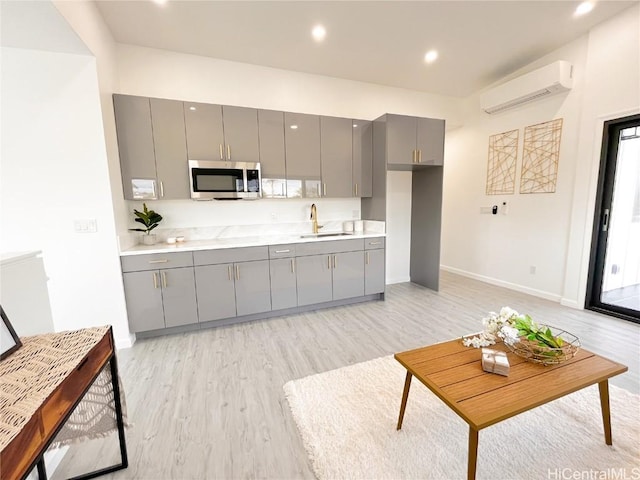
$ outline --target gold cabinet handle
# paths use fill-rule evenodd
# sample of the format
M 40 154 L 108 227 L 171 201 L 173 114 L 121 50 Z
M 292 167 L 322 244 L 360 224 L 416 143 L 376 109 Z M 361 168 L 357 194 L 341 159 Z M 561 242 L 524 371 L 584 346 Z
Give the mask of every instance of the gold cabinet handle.
M 220 160 L 223 161 L 224 161 L 223 145 L 221 144 L 219 145 L 220 155 Z
M 329 255 L 327 256 L 328 262 L 328 269 L 331 269 L 331 256 Z
M 275 250 L 275 253 L 289 253 L 290 251 L 290 249 L 287 249 L 283 250 Z
M 323 183 L 323 196 L 327 197 L 325 196 L 327 195 L 326 193 L 326 183 Z
M 412 163 L 416 163 L 417 153 L 416 149 L 415 151 L 414 149 L 412 152 Z
M 163 197 L 164 197 L 164 192 L 163 181 L 160 181 L 160 196 Z
M 421 150 L 417 150 L 418 154 L 418 163 L 421 163 L 422 159 L 421 161 L 422 155 Z
M 379 245 L 383 242 L 377 241 L 373 242 L 369 242 L 369 245 Z
M 231 271 L 232 267 L 231 265 L 228 265 L 228 280 L 231 281 L 232 279 L 232 275 Z
M 167 263 L 168 261 L 168 259 L 160 259 L 158 260 L 149 260 L 148 263 L 151 264 Z
M 320 188 L 320 184 L 318 184 L 317 187 L 317 192 L 319 198 L 321 195 Z
M 163 288 L 167 288 L 168 286 L 167 280 L 167 276 L 166 272 L 162 271 L 161 273 L 162 283 Z
M 231 153 L 230 146 L 231 145 L 227 144 L 227 160 L 231 161 Z
M 365 257 L 366 257 L 365 260 L 366 265 L 369 265 L 370 260 L 369 256 L 369 252 L 366 252 Z
M 295 273 L 295 263 L 293 257 L 291 260 L 291 273 Z
M 355 195 L 357 198 L 358 194 L 358 185 L 359 184 L 355 183 Z
M 333 264 L 333 265 L 334 270 L 337 266 L 337 255 L 334 255 Z
M 236 272 L 236 280 L 240 281 L 240 276 L 239 265 L 237 265 L 235 266 Z
M 158 285 L 157 272 L 153 272 L 153 279 L 154 289 L 157 289 L 158 287 Z

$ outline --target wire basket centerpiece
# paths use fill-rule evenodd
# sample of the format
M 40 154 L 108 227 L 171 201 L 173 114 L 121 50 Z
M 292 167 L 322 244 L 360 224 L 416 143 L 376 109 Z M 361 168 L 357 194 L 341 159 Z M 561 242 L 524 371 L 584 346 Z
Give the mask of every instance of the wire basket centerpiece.
M 581 345 L 579 339 L 574 335 L 566 331 L 552 326 L 536 324 L 529 315 L 522 315 L 508 307 L 503 307 L 499 313 L 491 312 L 483 319 L 484 331 L 463 337 L 461 342 L 466 346 L 472 346 L 478 348 L 492 345 L 501 339 L 512 352 L 528 361 L 545 365 L 557 364 L 570 359 L 576 354 Z
M 531 321 L 532 327 L 524 331 L 518 330 L 521 334 L 517 340 L 513 342 L 505 342 L 505 344 L 512 352 L 528 361 L 545 365 L 552 365 L 560 363 L 570 359 L 576 354 L 581 345 L 580 340 L 574 335 L 564 330 L 554 327 L 546 325 L 537 325 Z

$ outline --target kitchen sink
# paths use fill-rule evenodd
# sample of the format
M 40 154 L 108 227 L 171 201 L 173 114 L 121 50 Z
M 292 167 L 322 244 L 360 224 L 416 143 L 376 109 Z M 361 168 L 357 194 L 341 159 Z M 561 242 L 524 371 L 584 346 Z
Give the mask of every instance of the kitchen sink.
M 331 237 L 352 236 L 353 234 L 354 233 L 336 232 L 326 232 L 322 233 L 316 233 L 301 235 L 300 238 L 322 238 Z

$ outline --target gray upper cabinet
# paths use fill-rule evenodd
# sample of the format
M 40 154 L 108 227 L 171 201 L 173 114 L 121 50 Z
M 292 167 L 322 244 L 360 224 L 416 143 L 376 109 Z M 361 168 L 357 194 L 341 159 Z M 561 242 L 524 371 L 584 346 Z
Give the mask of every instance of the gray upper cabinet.
M 156 181 L 157 177 L 152 126 L 149 98 L 115 94 L 113 98 L 122 176 L 124 197 L 129 200 L 141 199 L 140 194 L 134 194 L 134 182 L 141 180 L 149 180 L 153 186 L 153 192 L 144 198 L 148 199 L 157 198 Z
M 373 147 L 373 125 L 371 121 L 359 120 L 352 120 L 352 133 L 353 191 L 353 196 L 358 197 L 372 197 L 372 192 Z
M 352 123 L 351 119 L 321 116 L 320 121 L 321 157 L 322 197 L 353 197 L 352 171 Z
M 444 120 L 386 114 L 386 154 L 387 164 L 392 165 L 418 166 L 423 165 L 443 165 L 444 151 Z
M 188 102 L 183 103 L 186 132 L 188 159 L 193 160 L 215 160 L 220 161 L 225 159 L 226 153 L 224 150 L 224 135 L 222 115 L 222 107 L 218 105 L 207 104 Z
M 313 115 L 284 112 L 285 124 L 285 142 L 287 189 L 287 198 L 303 197 L 315 198 L 321 195 L 320 187 L 321 177 L 320 146 L 320 121 L 319 116 Z
M 223 106 L 222 110 L 224 134 L 224 152 L 226 161 L 245 162 L 259 162 L 258 116 L 257 109 L 231 106 Z
M 285 152 L 284 127 L 284 112 L 267 110 L 258 110 L 259 154 L 261 166 L 262 186 L 262 195 L 266 198 L 286 198 L 286 175 Z
M 188 168 L 183 103 L 179 101 L 151 98 L 150 103 L 157 177 L 159 184 L 159 199 L 185 199 L 190 197 L 189 187 Z
M 417 136 L 418 162 L 421 164 L 442 166 L 444 159 L 444 149 L 445 121 L 440 119 L 418 118 L 417 123 Z

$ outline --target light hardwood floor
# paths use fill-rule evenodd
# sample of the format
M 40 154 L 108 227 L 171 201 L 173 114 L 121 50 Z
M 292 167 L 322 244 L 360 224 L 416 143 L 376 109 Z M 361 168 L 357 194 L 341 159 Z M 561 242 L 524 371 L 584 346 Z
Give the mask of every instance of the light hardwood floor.
M 507 305 L 523 313 L 529 313 L 536 321 L 560 327 L 579 336 L 584 347 L 627 365 L 630 371 L 611 380 L 612 384 L 640 394 L 640 325 L 588 311 L 573 310 L 552 302 L 445 272 L 441 275 L 441 290 L 437 292 L 409 283 L 387 286 L 387 300 L 347 306 L 303 314 L 139 341 L 132 348 L 117 352 L 132 427 L 127 430 L 130 467 L 107 477 L 121 479 L 220 479 L 265 478 L 275 479 L 314 478 L 282 388 L 287 381 L 456 337 L 481 330 L 481 319 L 487 312 Z M 53 478 L 63 478 L 118 461 L 116 438 L 110 438 L 71 447 Z

